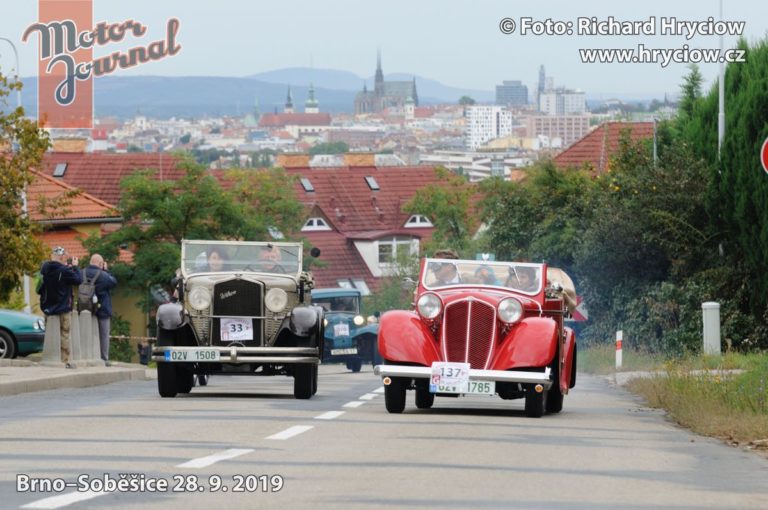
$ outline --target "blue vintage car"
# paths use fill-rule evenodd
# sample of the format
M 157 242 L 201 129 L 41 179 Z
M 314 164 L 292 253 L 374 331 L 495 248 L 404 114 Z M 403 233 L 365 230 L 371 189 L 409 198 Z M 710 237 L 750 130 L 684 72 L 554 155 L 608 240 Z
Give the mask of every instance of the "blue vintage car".
M 22 312 L 2 309 L 0 313 L 0 358 L 14 358 L 20 355 L 25 355 L 42 351 L 45 332 L 45 321 L 42 317 Z
M 378 323 L 373 319 L 366 319 L 360 312 L 361 294 L 359 290 L 343 288 L 328 288 L 324 289 L 313 289 L 311 293 L 312 303 L 325 309 L 324 360 L 346 363 L 347 368 L 355 372 L 360 372 L 363 363 L 379 364 L 381 359 L 378 352 L 377 342 L 378 334 Z

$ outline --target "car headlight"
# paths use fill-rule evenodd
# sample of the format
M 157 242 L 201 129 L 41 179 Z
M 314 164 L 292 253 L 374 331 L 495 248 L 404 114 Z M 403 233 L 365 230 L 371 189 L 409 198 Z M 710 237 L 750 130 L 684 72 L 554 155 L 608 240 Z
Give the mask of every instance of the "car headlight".
M 328 325 L 328 320 L 329 319 L 325 318 L 323 320 L 323 325 L 326 326 Z
M 358 315 L 354 317 L 353 321 L 356 326 L 361 326 L 365 323 L 365 319 L 360 315 Z
M 438 296 L 434 294 L 427 293 L 422 295 L 417 302 L 417 310 L 422 317 L 429 320 L 436 318 L 440 313 L 442 309 L 442 303 Z
M 33 329 L 43 331 L 45 331 L 45 324 L 44 319 L 40 318 L 38 318 L 33 325 Z
M 206 287 L 200 286 L 196 286 L 191 289 L 188 294 L 188 301 L 191 307 L 198 311 L 206 310 L 210 307 L 211 301 L 211 293 Z
M 265 297 L 265 305 L 272 313 L 278 313 L 282 311 L 286 308 L 288 301 L 287 293 L 283 289 L 275 288 L 271 288 L 267 293 Z
M 523 308 L 521 303 L 516 299 L 512 298 L 508 298 L 501 301 L 498 306 L 498 315 L 501 320 L 506 323 L 513 323 L 519 321 L 523 314 Z

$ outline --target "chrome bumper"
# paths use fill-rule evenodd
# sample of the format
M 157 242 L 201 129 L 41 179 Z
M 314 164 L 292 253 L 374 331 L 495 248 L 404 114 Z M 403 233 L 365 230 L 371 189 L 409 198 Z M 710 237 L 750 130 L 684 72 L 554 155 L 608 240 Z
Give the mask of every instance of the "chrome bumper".
M 152 359 L 156 361 L 165 361 L 165 351 L 185 352 L 217 350 L 220 354 L 220 359 L 213 361 L 195 361 L 195 363 L 255 363 L 290 364 L 306 363 L 319 364 L 319 350 L 315 347 L 251 347 L 229 346 L 189 347 L 155 346 L 152 352 Z
M 482 381 L 489 381 L 519 383 L 524 384 L 540 384 L 548 390 L 552 384 L 550 377 L 551 371 L 551 367 L 546 367 L 544 372 L 505 371 L 497 370 L 492 370 L 470 369 L 469 374 L 469 380 Z M 374 369 L 374 374 L 383 377 L 401 377 L 419 379 L 431 379 L 432 371 L 430 367 L 395 365 L 377 365 Z

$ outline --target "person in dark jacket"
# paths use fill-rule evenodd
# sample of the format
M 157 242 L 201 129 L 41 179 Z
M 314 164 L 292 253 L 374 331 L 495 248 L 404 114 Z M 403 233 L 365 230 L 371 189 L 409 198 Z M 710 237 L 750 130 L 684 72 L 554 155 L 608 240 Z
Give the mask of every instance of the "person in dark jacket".
M 82 275 L 77 265 L 79 260 L 75 257 L 68 261 L 65 249 L 59 246 L 53 249 L 51 259 L 43 264 L 40 270 L 43 280 L 40 290 L 40 306 L 46 318 L 54 315 L 58 316 L 60 321 L 61 353 L 62 360 L 67 368 L 76 368 L 70 362 L 70 337 L 71 313 L 73 305 L 73 286 L 82 284 Z
M 95 283 L 95 290 L 94 292 L 98 302 L 98 307 L 94 314 L 97 318 L 99 333 L 101 358 L 105 363 L 106 366 L 111 366 L 109 359 L 110 326 L 112 313 L 111 297 L 110 292 L 117 284 L 117 280 L 108 270 L 107 263 L 100 254 L 93 254 L 90 260 L 90 264 L 85 270 L 85 278 L 89 280 L 95 278 L 97 273 L 99 273 Z

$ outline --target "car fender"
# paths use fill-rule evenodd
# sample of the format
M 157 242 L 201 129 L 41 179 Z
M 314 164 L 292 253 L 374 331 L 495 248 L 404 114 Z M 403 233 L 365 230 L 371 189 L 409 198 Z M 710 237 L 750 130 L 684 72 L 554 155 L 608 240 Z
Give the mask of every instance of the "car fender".
M 570 385 L 572 380 L 575 386 L 575 375 L 576 367 L 574 361 L 574 354 L 576 347 L 576 341 L 575 332 L 570 328 L 565 328 L 565 335 L 566 333 L 564 352 L 565 352 L 564 363 L 560 380 L 561 389 L 563 393 L 567 393 L 568 389 L 574 386 Z
M 314 331 L 318 329 L 318 325 L 322 323 L 322 314 L 318 312 L 317 307 L 311 306 L 298 306 L 293 309 L 290 318 L 289 327 L 292 334 L 303 337 L 310 336 Z
M 504 339 L 500 348 L 494 358 L 491 369 L 498 370 L 506 370 L 514 368 L 545 367 L 552 361 L 557 351 L 558 341 L 557 324 L 553 319 L 542 317 L 533 317 L 524 319 L 514 326 Z
M 426 366 L 431 366 L 432 362 L 441 360 L 434 340 L 430 330 L 414 312 L 404 311 L 389 311 L 382 315 L 378 331 L 378 346 L 381 357 L 389 362 L 416 364 Z

